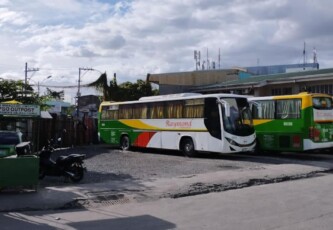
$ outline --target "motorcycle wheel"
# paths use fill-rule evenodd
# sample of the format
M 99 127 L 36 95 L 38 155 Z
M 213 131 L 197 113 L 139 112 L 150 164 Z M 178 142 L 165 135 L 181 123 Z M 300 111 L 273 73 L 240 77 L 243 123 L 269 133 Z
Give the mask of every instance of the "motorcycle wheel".
M 82 166 L 82 164 L 76 162 L 74 163 L 69 167 L 69 171 L 74 175 L 69 177 L 72 182 L 78 182 L 82 180 L 84 175 L 84 170 Z
M 46 173 L 44 169 L 42 168 L 40 168 L 39 171 L 39 177 L 37 178 L 42 179 L 46 176 Z

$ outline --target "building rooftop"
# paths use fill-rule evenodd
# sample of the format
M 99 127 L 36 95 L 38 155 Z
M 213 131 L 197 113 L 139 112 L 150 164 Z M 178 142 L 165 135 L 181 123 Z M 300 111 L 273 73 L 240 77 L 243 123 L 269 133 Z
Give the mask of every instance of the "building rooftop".
M 332 79 L 333 71 L 333 67 L 328 69 L 323 69 L 307 71 L 295 72 L 290 73 L 272 74 L 267 75 L 253 76 L 246 78 L 234 80 L 226 81 L 220 83 L 191 87 L 191 91 L 199 92 L 203 90 L 212 90 L 218 88 L 239 88 L 252 86 L 253 87 L 261 87 L 270 84 L 286 83 L 287 81 L 291 81 L 295 82 L 297 81 L 301 82 L 302 81 L 306 81 L 311 78 L 311 79 L 316 78 L 319 80 Z

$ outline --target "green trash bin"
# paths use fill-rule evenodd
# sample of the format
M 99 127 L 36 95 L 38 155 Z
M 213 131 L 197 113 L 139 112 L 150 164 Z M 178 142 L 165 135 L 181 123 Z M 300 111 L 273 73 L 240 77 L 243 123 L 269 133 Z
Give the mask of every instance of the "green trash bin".
M 23 156 L 15 156 L 0 158 L 0 188 L 9 187 L 29 187 L 37 189 L 39 172 L 39 157 L 34 155 L 27 155 Z

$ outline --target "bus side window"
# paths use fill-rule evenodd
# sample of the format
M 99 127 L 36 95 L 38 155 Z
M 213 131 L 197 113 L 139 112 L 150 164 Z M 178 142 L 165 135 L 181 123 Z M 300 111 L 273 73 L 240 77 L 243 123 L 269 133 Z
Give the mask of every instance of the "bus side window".
M 295 119 L 300 118 L 301 100 L 299 99 L 291 99 L 287 100 L 278 100 L 277 103 L 277 114 L 276 114 L 278 119 Z
M 252 118 L 255 119 L 274 119 L 275 113 L 275 106 L 274 101 L 267 100 L 263 101 L 256 101 L 256 102 L 252 104 Z
M 164 108 L 163 103 L 159 102 L 154 102 L 150 104 L 149 113 L 149 114 L 148 118 L 153 119 L 159 119 L 164 118 Z
M 119 119 L 132 119 L 133 114 L 132 105 L 123 105 L 119 106 Z

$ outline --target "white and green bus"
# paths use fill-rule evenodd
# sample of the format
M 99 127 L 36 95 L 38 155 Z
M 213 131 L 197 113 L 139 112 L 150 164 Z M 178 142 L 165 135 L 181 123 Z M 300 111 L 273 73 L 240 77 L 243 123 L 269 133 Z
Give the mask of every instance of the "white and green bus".
M 326 94 L 310 93 L 305 92 L 293 95 L 257 97 L 248 98 L 251 106 L 253 122 L 257 136 L 257 150 L 261 151 L 269 150 L 279 152 L 296 152 L 309 151 L 321 149 L 328 149 L 333 147 L 333 113 L 332 96 Z
M 105 101 L 101 103 L 99 110 L 98 129 L 100 138 L 106 143 L 120 147 L 124 150 L 128 150 L 131 147 L 154 148 L 173 150 L 180 150 L 187 156 L 194 156 L 196 152 L 206 152 L 231 153 L 253 151 L 256 137 L 251 119 L 249 105 L 246 97 L 232 94 L 213 94 L 205 95 L 194 93 L 185 93 L 183 94 L 178 94 L 144 97 L 136 101 L 118 102 L 111 102 Z

